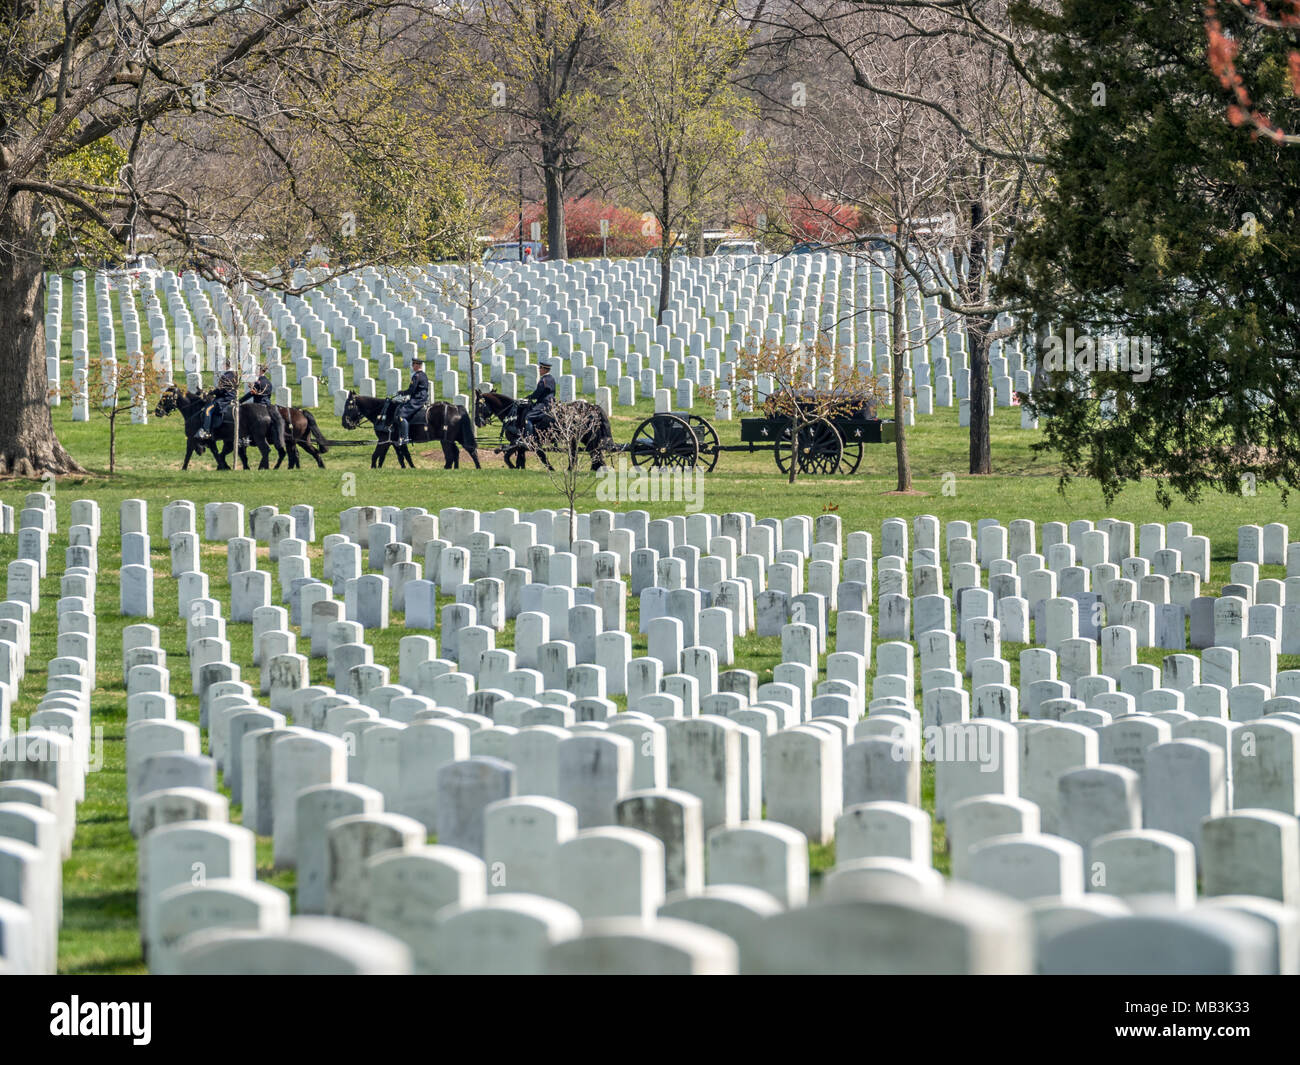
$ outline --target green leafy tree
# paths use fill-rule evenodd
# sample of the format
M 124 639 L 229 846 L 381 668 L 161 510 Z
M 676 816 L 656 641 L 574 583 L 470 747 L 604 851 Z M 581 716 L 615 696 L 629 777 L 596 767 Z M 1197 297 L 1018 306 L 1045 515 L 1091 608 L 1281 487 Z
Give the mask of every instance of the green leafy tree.
M 1296 294 L 1300 281 L 1300 155 L 1246 121 L 1234 126 L 1223 117 L 1231 96 L 1213 66 L 1200 0 L 1143 0 L 1110 6 L 1067 0 L 1056 9 L 1022 4 L 1017 15 L 1041 34 L 1032 71 L 1061 102 L 1056 133 L 1047 147 L 1048 187 L 1037 224 L 1024 233 L 1000 285 L 1005 296 L 1026 307 L 1043 344 L 1031 408 L 1046 420 L 1043 447 L 1059 451 L 1068 477 L 1082 475 L 1097 479 L 1109 500 L 1138 478 L 1154 477 L 1164 505 L 1178 493 L 1192 501 L 1211 486 L 1233 493 L 1260 480 L 1293 487 L 1300 476 L 1300 392 L 1295 386 L 1300 347 Z M 1252 22 L 1249 12 L 1220 6 L 1219 15 L 1235 46 L 1235 68 L 1253 87 L 1252 106 L 1282 129 L 1296 129 L 1299 105 L 1290 85 L 1286 36 Z
M 604 21 L 623 0 L 456 0 L 448 6 L 448 19 L 472 49 L 462 53 L 463 65 L 454 75 L 456 80 L 473 87 L 484 135 L 501 137 L 486 146 L 501 152 L 503 164 L 521 156 L 540 179 L 544 196 L 544 231 L 550 260 L 568 257 L 567 190 L 582 168 L 580 145 L 581 94 L 590 83 L 601 62 L 600 35 Z
M 583 96 L 586 119 L 584 142 L 593 176 L 627 206 L 643 213 L 647 226 L 660 232 L 660 288 L 658 314 L 662 314 L 669 304 L 672 252 L 687 230 L 699 231 L 706 213 L 756 181 L 764 144 L 751 130 L 758 109 L 734 89 L 730 81 L 744 59 L 748 31 L 720 5 L 703 0 L 632 0 L 607 27 L 603 40 L 610 71 L 606 85 Z

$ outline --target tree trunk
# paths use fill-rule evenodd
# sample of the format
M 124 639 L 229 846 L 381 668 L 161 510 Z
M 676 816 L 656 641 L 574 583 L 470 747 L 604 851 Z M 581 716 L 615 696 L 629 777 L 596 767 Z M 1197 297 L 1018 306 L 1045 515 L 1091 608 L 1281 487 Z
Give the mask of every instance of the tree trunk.
M 970 365 L 969 388 L 970 419 L 969 472 L 973 474 L 991 474 L 989 376 L 989 343 L 988 334 L 991 322 L 985 317 L 974 317 L 968 320 L 968 349 Z
M 568 258 L 566 218 L 564 199 L 564 183 L 558 151 L 549 148 L 543 150 L 543 162 L 546 216 L 547 220 L 547 249 L 549 258 L 553 260 Z M 521 233 L 521 241 L 526 237 Z
M 476 390 L 475 311 L 474 272 L 476 268 L 469 263 L 469 297 L 467 301 L 467 314 L 470 372 L 470 393 L 471 409 L 473 409 L 473 400 Z
M 906 365 L 907 343 L 904 278 L 904 271 L 899 253 L 895 251 L 891 278 L 893 290 L 891 308 L 891 386 L 896 440 L 897 492 L 910 492 L 913 486 L 906 434 L 904 380 Z M 899 243 L 906 247 L 906 242 L 900 239 Z
M 16 193 L 0 213 L 0 397 L 0 476 L 11 475 L 36 479 L 50 475 L 85 472 L 58 442 L 47 400 L 48 382 L 45 361 L 44 294 L 43 265 L 39 248 L 35 197 L 29 192 Z
M 988 316 L 972 316 L 968 321 L 969 386 L 968 391 L 970 413 L 969 426 L 969 473 L 979 475 L 991 474 L 990 408 L 989 399 L 989 332 L 992 324 Z M 987 215 L 984 201 L 976 197 L 970 207 L 971 234 L 966 292 L 966 302 L 977 305 L 984 302 L 987 286 L 988 248 L 984 232 Z M 981 176 L 985 170 L 981 160 Z
M 660 278 L 661 282 L 658 305 L 657 318 L 660 322 L 668 306 L 671 280 L 671 257 L 668 249 L 665 245 L 661 250 L 660 259 Z
M 110 437 L 109 446 L 109 472 L 111 476 L 115 471 L 116 445 L 116 427 L 117 405 L 110 411 L 109 418 Z M 114 402 L 116 405 L 116 397 L 114 397 Z

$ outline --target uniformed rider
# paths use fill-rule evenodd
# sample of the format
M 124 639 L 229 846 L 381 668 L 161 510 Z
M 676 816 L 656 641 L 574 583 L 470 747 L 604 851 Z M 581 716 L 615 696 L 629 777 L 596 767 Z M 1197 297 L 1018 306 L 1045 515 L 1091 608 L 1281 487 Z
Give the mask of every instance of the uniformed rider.
M 408 388 L 397 394 L 402 400 L 396 411 L 398 434 L 398 446 L 409 444 L 409 418 L 427 406 L 429 402 L 430 388 L 429 382 L 423 368 L 423 360 L 417 358 L 411 361 L 412 371 Z
M 551 372 L 552 365 L 547 362 L 538 362 L 539 376 L 536 388 L 524 399 L 530 404 L 525 417 L 528 430 L 534 434 L 547 426 L 550 421 L 551 410 L 557 389 L 556 382 Z
M 233 370 L 228 370 L 219 377 L 214 390 L 211 403 L 205 408 L 202 426 L 196 434 L 198 439 L 205 440 L 211 438 L 216 427 L 220 426 L 228 415 L 230 406 L 234 401 L 237 388 L 237 376 Z
M 268 374 L 268 364 L 262 363 L 259 367 L 259 375 L 244 396 L 240 398 L 240 403 L 247 402 L 264 406 L 269 409 L 273 432 L 277 438 L 282 438 L 284 430 L 283 421 L 279 407 L 272 402 L 274 390 Z

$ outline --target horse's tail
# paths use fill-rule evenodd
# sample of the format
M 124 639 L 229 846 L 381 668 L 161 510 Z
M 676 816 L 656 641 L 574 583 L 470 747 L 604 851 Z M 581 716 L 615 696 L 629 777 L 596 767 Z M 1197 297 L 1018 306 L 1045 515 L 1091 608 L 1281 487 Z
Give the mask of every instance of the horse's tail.
M 309 432 L 314 439 L 317 447 L 322 453 L 328 451 L 329 445 L 320 430 L 313 415 L 307 410 L 303 409 L 301 412 L 305 418 Z
M 460 446 L 470 452 L 478 451 L 478 446 L 473 419 L 465 407 L 458 405 L 456 409 L 459 416 L 459 428 L 458 433 Z

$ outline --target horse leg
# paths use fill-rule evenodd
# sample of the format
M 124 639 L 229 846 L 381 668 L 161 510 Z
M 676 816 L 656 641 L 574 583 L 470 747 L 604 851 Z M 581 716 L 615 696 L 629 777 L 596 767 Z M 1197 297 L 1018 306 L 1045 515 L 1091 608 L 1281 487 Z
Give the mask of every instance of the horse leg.
M 215 439 L 204 442 L 197 448 L 196 453 L 204 451 L 209 451 L 214 459 L 218 470 L 227 468 L 226 464 L 222 456 L 218 451 Z
M 458 450 L 454 444 L 444 441 L 442 445 L 442 449 L 444 454 L 444 470 L 449 470 L 458 467 Z
M 304 442 L 301 446 L 315 461 L 319 468 L 326 468 L 318 450 L 311 444 Z

